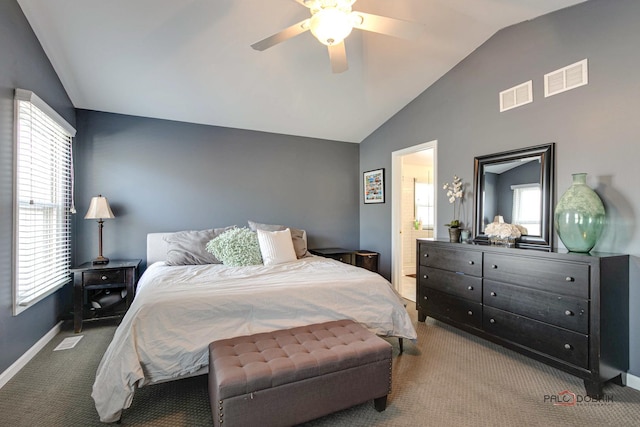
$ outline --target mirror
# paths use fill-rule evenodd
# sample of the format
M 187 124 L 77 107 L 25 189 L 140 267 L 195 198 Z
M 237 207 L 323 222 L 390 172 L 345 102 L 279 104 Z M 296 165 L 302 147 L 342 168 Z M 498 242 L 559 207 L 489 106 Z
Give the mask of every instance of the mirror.
M 496 217 L 503 216 L 504 222 L 521 225 L 527 229 L 527 235 L 523 234 L 516 242 L 516 247 L 548 250 L 552 249 L 554 169 L 554 159 L 555 143 L 476 157 L 474 163 L 474 181 L 475 199 L 473 233 L 475 243 L 488 244 L 489 240 L 484 231 L 486 226 L 494 221 Z

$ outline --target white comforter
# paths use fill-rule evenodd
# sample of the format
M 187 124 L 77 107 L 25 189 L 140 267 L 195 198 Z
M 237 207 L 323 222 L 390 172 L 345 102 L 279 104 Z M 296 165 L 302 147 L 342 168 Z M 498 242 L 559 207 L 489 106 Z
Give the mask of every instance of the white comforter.
M 208 366 L 208 344 L 215 340 L 345 318 L 353 319 L 379 335 L 400 337 L 415 340 L 417 335 L 400 297 L 396 294 L 387 280 L 375 273 L 325 258 L 311 257 L 273 266 L 227 267 L 221 265 L 207 265 L 170 267 L 158 262 L 149 267 L 139 282 L 136 297 L 117 330 L 98 368 L 92 394 L 101 422 L 111 422 L 119 420 L 122 411 L 131 405 L 135 388 L 148 384 L 191 374 Z

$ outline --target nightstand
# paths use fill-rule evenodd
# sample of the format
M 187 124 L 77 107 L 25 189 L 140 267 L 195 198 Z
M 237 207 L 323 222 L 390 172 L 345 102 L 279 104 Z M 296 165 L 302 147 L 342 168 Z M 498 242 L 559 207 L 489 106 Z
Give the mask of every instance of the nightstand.
M 74 329 L 77 334 L 82 330 L 83 321 L 118 317 L 122 316 L 131 305 L 135 292 L 135 287 L 138 277 L 138 269 L 141 259 L 131 260 L 111 260 L 108 264 L 100 265 L 94 265 L 90 261 L 70 270 L 74 277 Z M 103 309 L 95 308 L 91 310 L 92 316 L 87 318 L 85 311 L 85 295 L 89 299 L 102 293 L 104 295 L 116 292 L 121 292 L 126 289 L 126 296 L 124 300 L 124 308 L 119 307 L 111 307 Z
M 324 257 L 334 259 L 347 264 L 353 264 L 353 255 L 354 251 L 352 250 L 340 248 L 323 248 L 321 249 L 310 249 L 309 252 L 315 255 L 323 256 Z
M 342 262 L 360 267 L 378 273 L 378 262 L 379 254 L 376 252 L 365 250 L 356 250 L 358 251 L 340 248 L 324 248 L 320 249 L 311 249 L 308 251 L 312 254 L 334 259 Z

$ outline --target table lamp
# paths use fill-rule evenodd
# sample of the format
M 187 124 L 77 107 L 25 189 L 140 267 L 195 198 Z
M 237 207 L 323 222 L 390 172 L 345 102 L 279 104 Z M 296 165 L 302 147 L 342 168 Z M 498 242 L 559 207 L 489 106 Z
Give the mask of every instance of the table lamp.
M 97 258 L 93 260 L 93 265 L 99 265 L 108 264 L 109 259 L 103 256 L 102 251 L 102 232 L 104 219 L 113 219 L 115 217 L 109 205 L 107 198 L 101 195 L 92 198 L 87 213 L 84 218 L 87 219 L 97 219 L 99 234 L 99 254 Z

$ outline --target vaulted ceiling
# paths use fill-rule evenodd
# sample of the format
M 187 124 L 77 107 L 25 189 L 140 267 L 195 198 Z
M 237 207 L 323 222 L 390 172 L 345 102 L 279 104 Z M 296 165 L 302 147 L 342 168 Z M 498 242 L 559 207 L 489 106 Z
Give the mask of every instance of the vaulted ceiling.
M 350 142 L 360 142 L 500 29 L 585 0 L 357 0 L 352 9 L 424 24 L 424 30 L 416 40 L 406 40 L 355 29 L 345 42 L 349 69 L 341 74 L 332 74 L 326 46 L 319 43 L 308 31 L 262 52 L 252 49 L 250 45 L 310 16 L 309 10 L 294 0 L 17 0 L 20 5 L 76 108 Z

